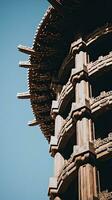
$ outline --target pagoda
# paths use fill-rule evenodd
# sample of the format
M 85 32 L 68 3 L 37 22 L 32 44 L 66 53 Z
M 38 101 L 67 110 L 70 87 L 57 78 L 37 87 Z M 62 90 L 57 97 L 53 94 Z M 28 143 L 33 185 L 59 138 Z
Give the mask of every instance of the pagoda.
M 29 60 L 19 62 L 20 67 L 28 68 L 28 85 L 29 91 L 24 93 L 19 93 L 17 98 L 24 99 L 30 99 L 32 108 L 35 118 L 27 124 L 31 126 L 39 125 L 43 134 L 48 141 L 49 145 L 49 151 L 54 160 L 54 173 L 49 181 L 48 194 L 50 200 L 112 200 L 112 8 L 112 0 L 48 0 L 51 4 L 37 29 L 34 39 L 32 48 L 20 45 L 18 46 L 18 50 L 29 55 Z

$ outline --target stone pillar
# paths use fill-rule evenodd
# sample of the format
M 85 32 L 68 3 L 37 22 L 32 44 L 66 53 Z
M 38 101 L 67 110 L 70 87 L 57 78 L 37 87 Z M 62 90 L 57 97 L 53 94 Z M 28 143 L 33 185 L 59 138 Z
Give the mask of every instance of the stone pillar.
M 77 121 L 76 124 L 77 139 L 77 143 L 79 146 L 84 145 L 84 144 L 92 141 L 93 139 L 92 124 L 92 123 L 91 119 L 86 118 L 88 117 L 83 117 L 82 119 Z
M 96 179 L 96 168 L 90 164 L 88 164 L 90 163 L 86 164 L 80 167 L 78 173 L 79 177 L 78 175 L 79 181 L 79 200 L 96 200 L 97 198 L 97 194 Z
M 58 177 L 64 165 L 64 159 L 62 155 L 58 152 L 55 154 L 54 161 L 54 176 L 57 177 Z
M 57 114 L 56 118 L 55 119 L 55 135 L 57 138 L 59 134 L 62 127 L 64 123 L 64 121 L 63 117 L 60 116 L 62 115 Z
M 75 91 L 76 93 L 76 103 L 80 103 L 82 101 L 86 98 L 87 99 L 89 99 L 89 83 L 85 80 L 81 80 L 81 81 L 76 83 L 76 87 Z
M 83 51 L 79 51 L 81 52 L 76 53 L 75 58 L 75 68 L 79 69 L 84 65 L 86 65 L 87 61 L 87 53 Z
M 97 198 L 97 180 L 96 167 L 89 163 L 88 163 L 84 165 L 79 167 L 78 173 L 78 177 L 79 195 L 79 200 L 96 200 Z M 83 118 L 79 120 L 76 122 L 77 140 L 77 144 L 80 146 L 82 146 L 86 144 L 87 143 L 91 142 L 93 139 L 92 123 L 91 119 L 86 118 L 88 117 L 83 117 Z
M 89 85 L 88 81 L 83 79 L 84 80 L 80 80 L 80 82 L 77 82 L 76 85 L 76 90 L 75 88 L 76 96 L 76 102 L 79 103 L 79 102 L 84 100 L 86 97 L 88 100 L 89 96 Z M 87 53 L 83 51 L 80 51 L 76 53 L 75 58 L 75 67 L 80 73 L 80 69 L 81 71 L 85 65 L 86 66 L 88 61 L 87 58 Z
M 56 200 L 61 200 L 61 198 L 57 196 L 53 199 Z
M 91 134 L 89 136 L 89 141 L 92 142 L 93 142 L 93 141 L 95 138 L 95 132 L 93 127 L 93 123 L 92 119 L 89 119 L 89 129 Z
M 57 152 L 54 157 L 54 176 L 58 177 L 62 168 L 64 164 L 64 159 L 62 155 L 58 152 Z M 58 114 L 57 113 L 55 120 L 55 137 L 57 137 L 57 139 L 60 133 L 60 131 L 63 125 L 64 121 L 64 119 Z

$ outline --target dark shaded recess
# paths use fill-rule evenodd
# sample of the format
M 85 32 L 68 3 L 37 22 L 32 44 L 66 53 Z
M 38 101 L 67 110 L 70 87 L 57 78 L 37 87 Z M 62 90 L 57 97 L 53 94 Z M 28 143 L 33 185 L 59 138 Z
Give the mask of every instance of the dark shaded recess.
M 46 86 L 52 81 L 50 80 L 38 79 L 38 76 L 36 80 L 32 80 L 32 77 L 30 77 L 29 80 L 31 80 L 31 84 L 37 84 L 37 88 L 39 83 L 39 86 L 41 84 L 45 84 Z
M 58 50 L 61 49 L 63 50 L 63 54 L 62 57 L 58 54 L 60 58 L 60 62 L 57 61 L 57 67 L 55 68 L 59 68 L 61 63 L 62 63 L 64 57 L 67 55 L 71 42 L 80 35 L 85 36 L 92 32 L 97 28 L 100 26 L 101 26 L 108 22 L 111 22 L 112 17 L 111 12 L 110 5 L 111 7 L 112 3 L 111 1 L 99 0 L 101 1 L 90 1 L 86 0 L 76 4 L 74 0 L 70 1 L 64 0 L 65 1 L 61 1 L 63 6 L 63 9 L 66 8 L 64 14 L 61 16 L 59 17 L 62 19 L 61 24 L 61 26 L 59 26 L 53 27 L 52 25 L 48 27 L 49 31 L 56 33 L 62 33 L 63 36 L 61 40 L 58 42 L 57 43 Z M 67 8 L 73 10 L 71 13 L 67 12 Z M 50 2 L 54 2 L 56 1 L 52 1 Z M 104 14 L 105 12 L 105 16 Z
M 100 166 L 99 164 L 99 169 L 100 183 L 100 187 L 101 191 L 109 190 L 108 191 L 108 192 L 112 192 L 112 158 L 109 158 L 111 159 L 101 162 Z
M 80 7 L 80 1 L 77 1 L 77 2 L 73 0 L 68 0 L 70 1 L 66 0 L 48 0 L 52 5 L 60 14 L 60 15 L 64 16 L 62 15 L 71 15 L 72 16 L 75 10 L 76 13 Z
M 68 29 L 65 37 L 67 42 L 67 37 L 69 40 L 70 41 L 66 43 L 68 47 L 67 46 L 67 50 L 65 53 L 65 57 L 67 54 L 67 52 L 69 52 L 70 44 L 76 39 L 81 36 L 85 39 L 88 34 L 90 34 L 96 30 L 98 28 L 112 22 L 112 18 L 111 11 L 112 2 L 110 0 L 109 2 L 104 0 L 105 1 L 90 1 L 86 0 L 84 1 L 80 1 L 81 3 L 80 8 L 77 9 L 77 13 L 75 10 L 72 14 L 73 15 L 67 14 L 69 15 L 66 14 L 64 18 L 67 23 L 66 24 L 68 25 Z M 103 37 L 103 40 L 99 40 L 88 47 L 88 52 L 90 56 L 90 60 L 93 61 L 95 61 L 100 55 L 104 55 L 108 54 L 109 51 L 111 51 L 112 37 L 111 33 L 109 37 Z M 60 81 L 60 83 L 65 84 L 67 81 L 68 76 L 61 80 L 60 76 L 59 75 Z M 69 5 L 72 4 L 73 1 L 63 1 L 63 4 Z M 71 69 L 68 65 L 69 76 L 70 75 Z M 66 57 L 65 59 L 65 66 L 66 64 Z M 60 65 L 63 65 L 63 61 L 62 59 L 62 64 Z M 69 33 L 68 31 L 69 29 Z
M 103 139 L 109 136 L 108 135 L 111 131 L 112 133 L 112 110 L 109 110 L 103 113 L 94 120 L 95 132 L 95 137 L 96 139 L 100 138 Z
M 42 112 L 40 111 L 41 114 L 39 115 L 44 117 L 45 116 L 49 116 L 50 114 L 50 112 L 48 111 L 42 110 Z
M 71 98 L 69 101 L 69 102 L 65 107 L 65 108 L 61 114 L 64 119 L 66 119 L 69 113 L 70 113 L 71 107 L 72 102 L 73 102 Z
M 37 95 L 38 96 L 47 96 L 51 94 L 51 92 L 50 91 L 46 91 L 42 90 L 42 91 L 37 90 L 37 91 L 34 89 L 32 89 L 32 93 Z
M 75 58 L 70 54 L 68 54 L 65 58 L 60 68 L 60 70 L 58 76 L 59 83 L 63 85 L 66 84 L 70 76 L 72 68 L 75 68 Z
M 61 195 L 61 199 L 64 200 L 78 200 L 78 176 L 76 176 L 78 175 L 74 176 L 73 180 L 71 182 L 65 192 Z
M 75 38 L 77 34 L 78 35 L 86 36 L 92 32 L 97 28 L 102 26 L 106 23 L 108 23 L 112 22 L 112 17 L 111 13 L 112 1 L 110 0 L 90 0 L 81 0 L 78 2 L 77 0 L 77 2 L 73 0 L 63 0 L 62 2 L 62 6 L 59 7 L 62 9 L 62 13 L 59 13 L 65 16 L 65 18 L 71 21 L 70 26 L 70 32 L 72 32 L 73 30 L 74 36 Z M 52 0 L 51 0 L 51 2 L 56 2 Z
M 51 121 L 47 120 L 45 122 L 46 125 L 51 125 L 51 123 L 54 123 L 54 120 Z
M 76 138 L 75 129 L 74 132 L 71 137 L 70 137 L 68 142 L 67 143 L 65 147 L 61 152 L 62 156 L 63 154 L 64 159 L 68 160 L 73 152 L 73 146 L 76 145 Z
M 45 99 L 40 101 L 35 99 L 33 99 L 32 102 L 35 107 L 35 105 L 42 106 L 50 106 L 51 107 L 52 100 L 48 99 L 49 100 L 45 100 Z
M 82 7 L 81 8 L 81 16 L 82 14 L 80 29 L 81 27 L 81 33 L 82 31 L 83 35 L 87 35 L 94 31 L 97 28 L 102 26 L 107 23 L 111 23 L 112 21 L 112 13 L 111 15 L 112 1 L 110 0 L 86 0 L 82 0 L 81 3 Z
M 61 116 L 65 119 L 67 118 L 71 110 L 72 103 L 75 102 L 75 97 L 74 90 L 73 90 L 70 97 L 68 97 L 68 99 L 64 105 L 63 107 L 65 107 L 61 110 L 63 111 L 60 111 Z
M 107 92 L 112 90 L 112 71 L 106 71 L 104 74 L 98 77 L 97 77 L 90 81 L 91 82 L 92 90 L 92 97 L 96 97 L 99 96 L 102 91 L 103 91 Z
M 109 34 L 108 34 L 99 38 L 96 42 L 90 45 L 89 45 L 88 49 L 88 53 L 90 58 L 90 61 L 94 61 L 93 62 L 97 60 L 99 56 L 103 56 L 108 55 L 111 50 L 112 52 L 112 33 L 111 33 Z

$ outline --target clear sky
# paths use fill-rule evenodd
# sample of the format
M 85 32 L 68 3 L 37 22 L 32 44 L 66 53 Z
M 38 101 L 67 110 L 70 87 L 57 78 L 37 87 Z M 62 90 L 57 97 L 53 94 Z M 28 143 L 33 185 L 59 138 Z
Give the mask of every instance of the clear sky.
M 32 43 L 36 28 L 40 21 L 44 13 L 48 6 L 47 0 L 4 0 L 0 0 L 0 200 L 48 200 L 47 193 L 49 176 L 53 176 L 53 166 L 52 159 L 49 154 L 48 149 L 48 144 L 38 127 L 31 128 L 26 125 L 28 121 L 34 119 L 32 112 L 29 100 L 18 100 L 16 97 L 17 92 L 22 92 L 27 91 L 27 70 L 18 67 L 19 60 L 27 60 L 28 56 L 25 55 L 17 51 L 17 45 L 22 44 L 28 46 L 32 46 Z

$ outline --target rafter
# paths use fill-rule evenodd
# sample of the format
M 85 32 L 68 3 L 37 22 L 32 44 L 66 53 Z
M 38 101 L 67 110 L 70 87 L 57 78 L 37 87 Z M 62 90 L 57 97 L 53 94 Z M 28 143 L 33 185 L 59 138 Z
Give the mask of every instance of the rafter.
M 31 96 L 28 92 L 24 92 L 22 93 L 18 93 L 17 96 L 18 99 L 30 99 L 30 95 Z
M 29 61 L 20 61 L 19 63 L 19 67 L 26 68 L 37 68 L 38 70 L 38 67 L 39 69 L 38 64 L 33 64 Z

